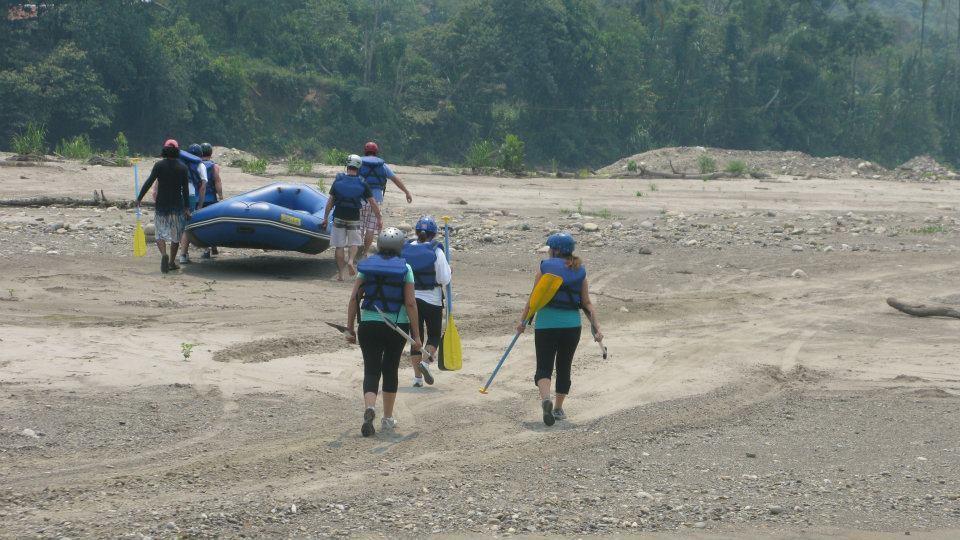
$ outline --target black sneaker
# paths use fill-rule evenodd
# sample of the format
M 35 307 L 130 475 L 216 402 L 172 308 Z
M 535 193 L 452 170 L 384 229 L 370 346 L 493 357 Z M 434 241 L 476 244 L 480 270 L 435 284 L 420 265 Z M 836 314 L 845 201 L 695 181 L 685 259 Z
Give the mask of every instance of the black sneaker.
M 169 255 L 165 254 L 163 256 L 162 254 L 161 265 L 161 272 L 165 274 L 169 272 Z
M 372 408 L 367 408 L 364 413 L 364 421 L 361 427 L 361 433 L 363 437 L 369 437 L 375 434 L 375 429 L 373 423 L 375 416 L 375 410 Z
M 429 368 L 429 364 L 424 361 L 420 361 L 419 365 L 423 378 L 428 385 L 434 385 L 434 378 Z
M 544 424 L 548 426 L 554 426 L 556 419 L 553 414 L 553 402 L 548 399 L 542 401 L 543 417 Z

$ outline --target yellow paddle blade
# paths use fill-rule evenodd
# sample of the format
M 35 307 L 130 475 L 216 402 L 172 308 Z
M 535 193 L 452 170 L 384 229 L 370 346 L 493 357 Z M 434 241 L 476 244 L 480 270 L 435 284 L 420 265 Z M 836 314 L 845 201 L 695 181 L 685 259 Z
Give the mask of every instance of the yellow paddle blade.
M 452 316 L 450 317 L 449 323 L 443 336 L 441 345 L 443 358 L 443 369 L 453 371 L 462 369 L 462 350 L 460 337 L 456 325 Z
M 529 307 L 528 317 L 532 317 L 535 313 L 548 304 L 552 299 L 561 286 L 563 282 L 562 278 L 553 274 L 544 274 L 538 281 L 533 290 L 528 301 Z
M 139 220 L 138 220 L 135 228 L 134 237 L 134 257 L 141 257 L 145 256 L 147 251 L 145 234 Z

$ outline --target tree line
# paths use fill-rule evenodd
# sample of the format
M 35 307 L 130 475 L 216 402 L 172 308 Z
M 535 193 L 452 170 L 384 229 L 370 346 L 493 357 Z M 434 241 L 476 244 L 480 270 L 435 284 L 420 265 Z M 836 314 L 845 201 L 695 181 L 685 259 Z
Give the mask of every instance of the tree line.
M 659 146 L 704 145 L 745 149 L 791 149 L 815 154 L 860 156 L 891 167 L 923 152 L 960 165 L 960 0 L 915 2 L 921 20 L 897 18 L 876 2 L 857 0 L 386 0 L 78 0 L 39 4 L 35 15 L 4 18 L 0 42 L 0 148 L 31 122 L 44 125 L 51 142 L 83 135 L 101 147 L 110 146 L 121 131 L 134 149 L 152 153 L 166 136 L 233 146 L 271 155 L 315 159 L 334 149 L 355 149 L 367 139 L 379 140 L 392 161 L 460 164 L 506 142 L 521 143 L 530 164 L 559 167 L 601 166 L 624 156 Z M 3 2 L 4 12 L 11 13 L 19 2 Z

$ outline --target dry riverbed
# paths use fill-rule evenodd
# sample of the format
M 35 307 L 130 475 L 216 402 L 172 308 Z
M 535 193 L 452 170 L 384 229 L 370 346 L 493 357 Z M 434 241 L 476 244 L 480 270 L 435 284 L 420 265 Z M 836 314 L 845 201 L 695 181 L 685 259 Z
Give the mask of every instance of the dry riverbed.
M 335 281 L 331 253 L 313 257 L 235 250 L 164 277 L 154 248 L 143 260 L 131 257 L 132 212 L 122 208 L 0 207 L 0 537 L 175 537 L 507 535 L 570 535 L 647 534 L 704 538 L 956 537 L 960 530 L 960 377 L 955 320 L 909 318 L 885 306 L 886 297 L 960 304 L 960 183 L 778 178 L 722 181 L 454 177 L 424 168 L 398 168 L 417 198 L 410 206 L 388 191 L 387 222 L 408 225 L 421 213 L 452 215 L 457 323 L 464 341 L 464 370 L 440 374 L 434 387 L 410 389 L 410 369 L 402 368 L 397 433 L 360 438 L 360 353 L 322 322 L 343 320 L 348 287 Z M 585 336 L 577 353 L 568 420 L 548 429 L 541 423 L 533 384 L 533 336 L 524 336 L 487 397 L 476 392 L 509 340 L 546 235 L 562 228 L 577 233 L 611 352 L 607 361 Z M 129 170 L 67 163 L 0 169 L 0 199 L 39 194 L 88 197 L 96 188 L 112 200 L 131 198 Z M 228 168 L 223 175 L 231 195 L 271 182 Z M 182 343 L 195 345 L 184 360 Z

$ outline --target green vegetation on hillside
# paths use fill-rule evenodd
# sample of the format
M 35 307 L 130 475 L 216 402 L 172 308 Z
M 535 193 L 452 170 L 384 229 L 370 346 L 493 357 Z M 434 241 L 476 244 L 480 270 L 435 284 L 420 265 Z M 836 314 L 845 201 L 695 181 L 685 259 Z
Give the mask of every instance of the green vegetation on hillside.
M 88 134 L 93 147 L 116 148 L 115 135 L 123 131 L 133 151 L 155 153 L 161 141 L 172 135 L 185 143 L 205 140 L 269 155 L 340 164 L 343 148 L 355 153 L 368 138 L 379 141 L 390 161 L 427 162 L 484 167 L 491 162 L 518 171 L 530 166 L 596 167 L 651 147 L 681 145 L 760 149 L 797 149 L 817 155 L 855 155 L 890 166 L 926 152 L 960 165 L 960 44 L 957 13 L 960 1 L 896 3 L 884 0 L 529 0 L 231 0 L 142 2 L 135 0 L 42 3 L 38 18 L 0 23 L 0 146 L 27 132 L 26 125 L 46 126 L 48 141 L 71 141 Z

